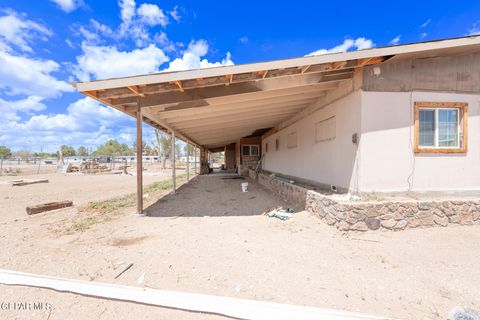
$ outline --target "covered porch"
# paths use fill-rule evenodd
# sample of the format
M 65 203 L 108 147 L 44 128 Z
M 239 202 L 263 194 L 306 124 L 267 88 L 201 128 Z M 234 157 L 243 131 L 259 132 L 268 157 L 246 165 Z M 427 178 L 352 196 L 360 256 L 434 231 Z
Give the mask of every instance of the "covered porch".
M 362 69 L 366 66 L 380 64 L 397 56 L 412 53 L 430 55 L 447 48 L 471 45 L 468 39 L 448 40 L 324 55 L 232 66 L 174 72 L 168 72 L 113 79 L 73 83 L 80 92 L 137 119 L 137 213 L 143 213 L 142 190 L 142 122 L 172 134 L 172 149 L 175 149 L 175 139 L 180 139 L 200 150 L 200 174 L 207 173 L 207 162 L 209 151 L 224 150 L 226 166 L 242 173 L 253 167 L 261 167 L 262 147 L 262 140 L 272 134 L 289 126 L 326 105 L 362 87 Z M 175 189 L 175 173 L 173 169 L 174 193 Z

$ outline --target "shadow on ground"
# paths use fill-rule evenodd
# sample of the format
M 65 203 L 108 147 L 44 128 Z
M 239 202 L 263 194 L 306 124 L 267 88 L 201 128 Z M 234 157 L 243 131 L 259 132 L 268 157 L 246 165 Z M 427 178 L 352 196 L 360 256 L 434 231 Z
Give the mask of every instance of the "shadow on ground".
M 214 174 L 198 176 L 183 185 L 177 190 L 176 194 L 170 194 L 163 197 L 144 210 L 147 216 L 156 217 L 173 217 L 180 216 L 184 217 L 225 216 L 248 216 L 259 215 L 271 208 L 275 206 L 289 207 L 286 203 L 274 195 L 257 183 L 249 179 L 245 180 L 235 175 Z M 248 192 L 242 192 L 241 182 L 249 182 Z

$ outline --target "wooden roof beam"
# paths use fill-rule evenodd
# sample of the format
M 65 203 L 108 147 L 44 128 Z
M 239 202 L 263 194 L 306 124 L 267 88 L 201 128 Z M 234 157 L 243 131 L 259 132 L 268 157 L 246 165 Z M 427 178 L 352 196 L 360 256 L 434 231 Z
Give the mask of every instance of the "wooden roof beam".
M 172 117 L 165 116 L 161 113 L 157 115 L 160 119 L 166 119 L 170 124 L 192 121 L 198 121 L 207 120 L 218 117 L 229 116 L 233 117 L 238 115 L 251 114 L 256 114 L 262 112 L 290 109 L 296 109 L 300 105 L 308 105 L 313 103 L 318 100 L 314 98 L 315 99 L 301 100 L 292 102 L 272 104 L 268 105 L 265 104 L 261 106 L 250 105 L 246 107 L 238 108 L 230 108 L 226 109 L 222 108 L 208 109 L 203 108 L 194 112 L 182 116 Z
M 233 77 L 234 75 L 232 74 L 228 74 L 230 75 L 226 75 L 227 84 L 226 82 L 226 84 L 227 86 L 233 83 Z
M 132 92 L 142 97 L 146 96 L 145 95 L 141 93 L 140 94 L 139 87 L 135 86 L 128 86 L 127 88 Z
M 315 75 L 307 78 L 279 79 L 271 79 L 259 82 L 255 84 L 249 83 L 243 83 L 233 84 L 229 86 L 220 86 L 186 90 L 183 92 L 169 92 L 153 95 L 149 95 L 144 98 L 143 106 L 147 107 L 160 106 L 167 104 L 215 98 L 229 102 L 235 102 L 235 100 L 245 100 L 249 95 L 256 96 L 260 94 L 275 96 L 283 91 L 297 91 L 298 94 L 303 91 L 320 90 L 328 90 L 328 86 L 339 86 L 331 81 L 320 82 L 321 76 Z M 112 105 L 121 105 L 135 102 L 135 99 L 129 98 L 112 99 Z M 348 75 L 343 78 L 335 79 L 335 81 L 350 79 L 351 77 Z
M 292 103 L 313 99 L 325 96 L 326 92 L 323 90 L 308 90 L 310 91 L 294 92 L 280 92 L 274 97 L 260 95 L 257 97 L 253 97 L 239 101 L 219 101 L 216 99 L 201 100 L 202 103 L 185 102 L 176 106 L 161 108 L 161 110 L 154 108 L 162 118 L 168 119 L 182 117 L 186 115 L 199 115 L 214 111 L 226 110 L 240 106 L 243 109 L 250 107 L 261 107 L 265 105 Z
M 245 120 L 255 120 L 277 116 L 282 115 L 286 115 L 294 113 L 308 106 L 310 104 L 305 104 L 301 105 L 293 106 L 287 109 L 286 108 L 278 110 L 271 110 L 260 112 L 250 112 L 241 114 L 231 115 L 225 115 L 218 117 L 207 118 L 200 121 L 198 120 L 192 120 L 179 123 L 175 123 L 175 128 L 181 129 L 190 129 L 196 127 L 203 127 L 208 126 L 213 124 L 224 123 L 236 123 Z
M 181 92 L 184 92 L 185 91 L 183 86 L 182 81 L 178 80 L 177 80 L 173 82 L 177 85 Z

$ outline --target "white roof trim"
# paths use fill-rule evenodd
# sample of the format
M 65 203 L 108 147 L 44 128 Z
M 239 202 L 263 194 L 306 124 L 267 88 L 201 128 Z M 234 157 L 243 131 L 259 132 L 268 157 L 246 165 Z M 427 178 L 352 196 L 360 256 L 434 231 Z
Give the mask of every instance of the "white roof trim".
M 450 48 L 476 45 L 480 45 L 480 36 L 471 36 L 467 37 L 410 44 L 340 53 L 329 54 L 288 59 L 238 65 L 209 68 L 174 72 L 163 72 L 151 74 L 86 82 L 71 83 L 80 91 L 85 91 L 100 90 L 146 84 L 164 83 L 173 81 L 220 76 L 268 70 L 272 70 L 326 63 L 341 61 L 402 54 L 413 53 Z

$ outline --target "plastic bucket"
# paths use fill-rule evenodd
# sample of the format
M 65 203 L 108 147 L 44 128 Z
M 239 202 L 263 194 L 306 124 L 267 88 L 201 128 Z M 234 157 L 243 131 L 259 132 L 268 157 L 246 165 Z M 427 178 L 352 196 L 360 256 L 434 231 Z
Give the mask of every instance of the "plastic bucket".
M 242 192 L 248 192 L 248 182 L 243 182 L 242 184 L 241 182 Z

